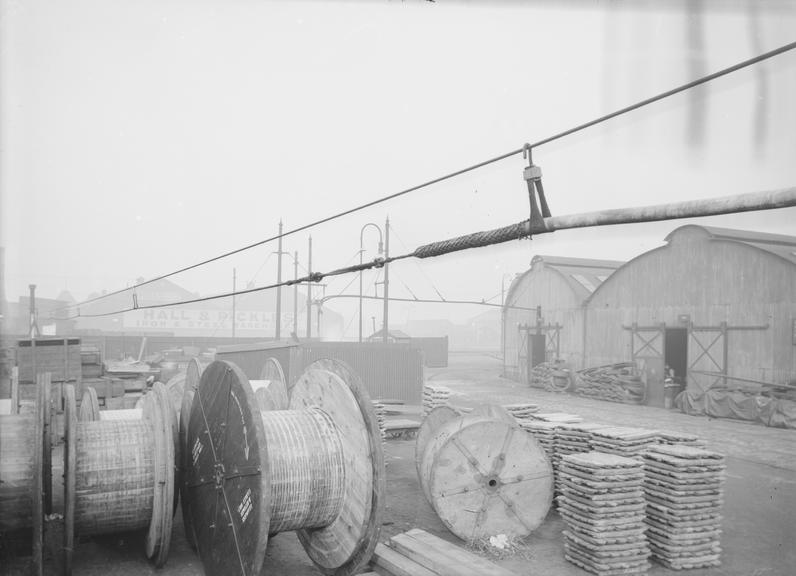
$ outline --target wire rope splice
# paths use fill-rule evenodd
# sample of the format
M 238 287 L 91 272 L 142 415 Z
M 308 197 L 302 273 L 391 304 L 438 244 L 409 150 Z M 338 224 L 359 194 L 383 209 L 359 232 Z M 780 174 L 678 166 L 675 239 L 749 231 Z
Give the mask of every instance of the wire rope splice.
M 542 172 L 540 167 L 533 164 L 532 153 L 532 146 L 526 142 L 523 148 L 523 158 L 528 159 L 528 166 L 524 167 L 523 175 L 528 187 L 529 206 L 530 210 L 528 237 L 530 239 L 534 231 L 545 229 L 544 218 L 550 218 L 551 214 L 546 199 L 542 182 Z M 537 204 L 537 194 L 539 202 Z

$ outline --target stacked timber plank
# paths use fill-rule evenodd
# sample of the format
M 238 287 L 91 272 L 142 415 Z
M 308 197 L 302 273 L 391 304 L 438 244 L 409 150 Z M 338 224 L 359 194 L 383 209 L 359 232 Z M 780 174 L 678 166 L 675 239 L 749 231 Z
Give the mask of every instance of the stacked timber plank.
M 437 386 L 429 384 L 425 384 L 423 391 L 423 415 L 424 417 L 432 410 L 438 406 L 448 405 L 451 392 L 451 390 L 444 386 Z
M 567 526 L 563 533 L 565 538 L 565 558 L 580 567 L 599 576 L 629 575 L 645 573 L 649 567 L 649 547 L 645 535 L 645 504 L 643 487 L 644 475 L 642 463 L 636 460 L 597 452 L 590 452 L 585 454 L 570 454 L 562 457 L 559 472 L 559 486 L 561 494 L 558 498 L 559 512 Z
M 501 567 L 496 564 L 461 547 L 419 529 L 413 529 L 392 537 L 387 545 L 377 544 L 371 562 L 375 571 L 383 576 L 517 576 L 514 572 Z
M 645 451 L 657 441 L 658 431 L 639 428 L 621 427 L 604 427 L 591 431 L 591 443 L 593 450 L 605 453 L 640 459 Z
M 701 568 L 720 565 L 721 508 L 723 503 L 723 493 L 722 489 L 725 464 L 723 455 L 691 446 L 675 445 L 655 445 L 650 448 L 644 457 L 645 479 L 644 485 L 647 509 L 648 536 L 653 558 L 668 568 L 675 569 Z
M 620 363 L 581 370 L 576 373 L 576 394 L 605 400 L 623 403 L 638 404 L 643 402 L 645 395 L 645 387 L 640 377 L 636 373 L 636 366 L 632 363 Z

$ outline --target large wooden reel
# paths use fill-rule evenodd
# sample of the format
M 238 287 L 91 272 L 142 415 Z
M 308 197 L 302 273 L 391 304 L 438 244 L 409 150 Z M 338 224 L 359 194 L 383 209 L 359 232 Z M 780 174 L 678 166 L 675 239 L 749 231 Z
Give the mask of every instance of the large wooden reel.
M 440 518 L 453 534 L 466 541 L 478 540 L 500 534 L 515 537 L 526 537 L 542 523 L 551 505 L 553 496 L 553 469 L 542 448 L 498 407 L 476 411 L 464 416 L 454 416 L 448 412 L 431 412 L 418 436 L 418 475 L 424 494 Z
M 175 458 L 172 421 L 174 416 L 167 392 L 161 383 L 156 383 L 144 401 L 142 418 L 79 421 L 76 408 L 74 386 L 64 385 L 65 410 L 64 483 L 64 566 L 67 576 L 71 573 L 75 532 L 85 535 L 105 534 L 136 530 L 146 531 L 145 546 L 147 556 L 159 567 L 165 564 L 170 546 L 173 507 Z
M 37 375 L 37 386 L 33 413 L 0 415 L 0 533 L 12 532 L 32 528 L 32 556 L 33 574 L 41 574 L 43 570 L 43 549 L 44 515 L 52 512 L 51 473 L 51 381 L 49 373 Z
M 236 364 L 216 360 L 204 372 L 193 400 L 186 443 L 190 456 L 184 479 L 183 505 L 190 519 L 207 576 L 233 574 L 257 576 L 262 567 L 269 535 L 295 529 L 307 553 L 322 573 L 341 575 L 355 574 L 368 562 L 378 539 L 384 496 L 384 463 L 378 425 L 372 404 L 359 379 L 344 363 L 322 359 L 309 366 L 293 387 L 288 410 L 263 410 L 249 381 Z

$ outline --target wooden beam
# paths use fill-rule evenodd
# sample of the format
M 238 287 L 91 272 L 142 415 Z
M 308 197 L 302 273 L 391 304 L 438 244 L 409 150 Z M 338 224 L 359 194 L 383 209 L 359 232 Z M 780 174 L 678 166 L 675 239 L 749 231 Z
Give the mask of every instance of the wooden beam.
M 436 576 L 435 573 L 396 551 L 382 544 L 377 544 L 371 562 L 379 571 L 394 576 Z

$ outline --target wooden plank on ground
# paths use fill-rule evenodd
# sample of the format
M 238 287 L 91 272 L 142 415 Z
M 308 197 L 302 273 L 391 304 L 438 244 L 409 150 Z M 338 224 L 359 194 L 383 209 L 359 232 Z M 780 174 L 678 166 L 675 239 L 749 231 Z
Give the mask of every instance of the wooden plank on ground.
M 406 534 L 399 534 L 390 539 L 391 544 L 397 551 L 441 576 L 482 576 L 481 571 L 472 566 L 458 562 L 455 558 L 426 543 L 420 541 Z
M 371 562 L 374 566 L 390 575 L 397 576 L 436 576 L 436 574 L 428 569 L 396 551 L 382 544 L 377 544 Z
M 501 567 L 485 558 L 480 556 L 452 543 L 420 529 L 410 529 L 405 534 L 438 550 L 455 559 L 460 563 L 477 568 L 478 572 L 486 576 L 517 576 L 514 572 Z

